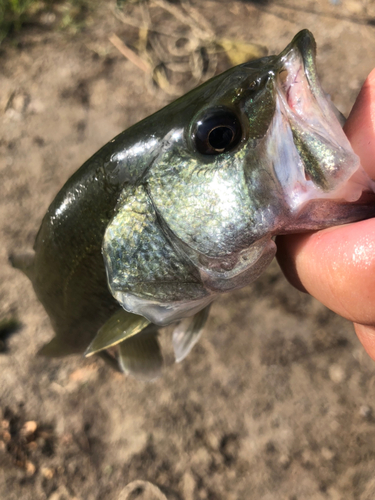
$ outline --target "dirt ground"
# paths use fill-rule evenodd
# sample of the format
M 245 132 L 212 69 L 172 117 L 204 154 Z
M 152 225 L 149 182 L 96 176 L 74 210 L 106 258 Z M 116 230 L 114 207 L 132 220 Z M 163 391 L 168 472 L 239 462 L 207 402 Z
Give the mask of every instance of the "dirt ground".
M 0 319 L 17 317 L 22 326 L 3 343 L 0 358 L 0 498 L 6 500 L 72 500 L 125 499 L 119 494 L 130 481 L 143 480 L 157 485 L 169 500 L 320 500 L 375 499 L 375 365 L 362 350 L 350 323 L 336 316 L 313 299 L 292 289 L 274 263 L 258 281 L 245 289 L 221 298 L 214 305 L 202 339 L 185 361 L 179 364 L 168 362 L 161 380 L 147 384 L 116 373 L 99 361 L 75 356 L 55 361 L 35 356 L 36 351 L 53 336 L 51 326 L 27 279 L 7 263 L 10 251 L 30 248 L 47 207 L 67 178 L 96 150 L 122 130 L 166 104 L 149 93 L 142 71 L 122 56 L 107 40 L 113 32 L 126 40 L 127 29 L 103 3 L 84 30 L 74 35 L 37 26 L 28 28 L 18 38 L 6 41 L 0 48 L 0 222 L 1 226 Z M 318 43 L 318 66 L 323 86 L 343 113 L 348 114 L 363 81 L 375 63 L 375 6 L 372 0 L 331 2 L 324 0 L 282 2 L 208 1 L 194 3 L 202 16 L 209 21 L 217 36 L 266 45 L 270 53 L 279 52 L 301 28 L 310 28 Z M 139 484 L 126 499 L 153 499 Z M 169 330 L 164 331 L 161 339 L 169 362 L 172 356 Z

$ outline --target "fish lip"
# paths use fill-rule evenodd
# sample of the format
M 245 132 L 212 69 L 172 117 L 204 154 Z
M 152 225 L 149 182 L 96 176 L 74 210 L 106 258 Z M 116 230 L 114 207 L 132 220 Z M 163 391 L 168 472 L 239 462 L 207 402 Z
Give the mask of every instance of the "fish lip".
M 289 97 L 289 93 L 294 82 L 289 82 L 287 89 L 284 84 L 287 82 L 282 82 L 282 73 L 287 72 L 286 80 L 290 74 L 290 65 L 295 63 L 296 56 L 300 64 L 308 84 L 308 87 L 313 97 L 317 100 L 325 97 L 324 93 L 321 89 L 317 74 L 315 61 L 316 55 L 316 45 L 315 38 L 309 30 L 305 29 L 298 33 L 283 51 L 279 54 L 276 66 L 276 85 L 279 91 L 281 97 L 285 96 L 284 103 L 290 105 Z M 299 71 L 298 69 L 296 76 L 298 76 Z
M 314 91 L 318 90 L 317 79 L 317 74 L 315 62 L 316 54 L 316 43 L 313 35 L 309 30 L 305 29 L 297 33 L 293 39 L 283 51 L 278 55 L 279 63 L 279 72 L 286 70 L 285 63 L 292 52 L 296 49 L 299 53 L 303 63 L 305 75 L 312 90 Z
M 342 200 L 320 199 L 312 200 L 306 205 L 302 207 L 294 221 L 288 228 L 284 228 L 276 233 L 277 235 L 319 230 L 334 226 L 357 222 L 363 220 L 369 219 L 375 217 L 375 193 L 370 191 L 363 191 L 362 195 L 354 202 L 346 202 Z
M 293 39 L 287 47 L 281 52 L 279 56 L 283 57 L 285 55 L 293 48 L 297 48 L 303 57 L 307 62 L 311 56 L 315 58 L 316 54 L 316 44 L 315 39 L 312 33 L 309 30 L 305 29 L 297 33 Z
M 331 101 L 329 95 L 325 93 L 321 86 L 316 67 L 316 43 L 314 37 L 310 31 L 306 29 L 299 32 L 282 52 L 278 55 L 278 60 L 275 65 L 276 69 L 274 81 L 276 97 L 280 99 L 287 115 L 291 118 L 296 119 L 300 124 L 305 123 L 309 129 L 325 137 L 327 132 L 331 143 L 337 147 L 341 147 L 335 139 L 335 135 L 322 124 L 331 122 L 334 114 L 337 122 L 339 113 Z M 314 102 L 314 107 L 319 110 L 320 116 L 318 122 L 311 121 L 312 114 L 309 109 L 303 109 L 305 102 L 310 97 Z M 298 82 L 298 76 L 301 72 L 302 78 Z M 290 79 L 294 74 L 294 79 Z M 342 128 L 341 122 L 339 127 Z

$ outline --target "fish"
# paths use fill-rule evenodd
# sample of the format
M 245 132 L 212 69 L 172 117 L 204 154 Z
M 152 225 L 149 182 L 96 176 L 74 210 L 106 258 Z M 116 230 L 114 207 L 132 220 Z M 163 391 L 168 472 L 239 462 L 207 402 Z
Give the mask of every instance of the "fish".
M 55 357 L 73 354 L 98 355 L 116 369 L 142 379 L 153 380 L 161 374 L 163 357 L 158 339 L 160 327 L 174 325 L 172 340 L 176 361 L 182 361 L 198 341 L 209 314 L 210 304 L 220 295 L 244 287 L 259 277 L 276 255 L 276 235 L 317 230 L 375 216 L 375 205 L 366 193 L 374 193 L 374 182 L 367 176 L 342 129 L 344 119 L 320 85 L 316 67 L 316 42 L 309 30 L 301 30 L 281 53 L 241 64 L 215 77 L 121 133 L 105 145 L 79 168 L 67 181 L 49 207 L 36 237 L 33 253 L 11 256 L 12 263 L 30 278 L 36 294 L 50 318 L 56 336 L 39 350 L 40 354 Z

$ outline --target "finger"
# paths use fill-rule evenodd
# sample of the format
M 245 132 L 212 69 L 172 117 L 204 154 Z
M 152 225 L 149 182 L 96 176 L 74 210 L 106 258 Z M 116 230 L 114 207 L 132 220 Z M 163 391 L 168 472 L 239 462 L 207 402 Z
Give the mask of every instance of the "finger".
M 351 143 L 354 150 L 360 157 L 362 165 L 371 177 L 375 180 L 375 68 L 367 78 L 360 92 L 347 121 L 345 124 L 344 129 Z
M 348 225 L 331 228 L 311 234 L 285 236 L 277 238 L 278 254 L 278 260 L 288 280 L 299 289 L 308 292 L 332 310 L 353 322 L 375 326 L 375 218 Z
M 358 323 L 374 324 L 375 314 L 371 312 L 374 302 L 374 297 L 375 221 L 370 220 L 354 224 L 333 228 L 311 234 L 284 236 L 277 238 L 278 253 L 277 258 L 285 274 L 291 283 L 302 291 L 307 291 L 339 314 Z M 375 178 L 375 69 L 364 84 L 345 126 L 346 132 L 369 175 Z

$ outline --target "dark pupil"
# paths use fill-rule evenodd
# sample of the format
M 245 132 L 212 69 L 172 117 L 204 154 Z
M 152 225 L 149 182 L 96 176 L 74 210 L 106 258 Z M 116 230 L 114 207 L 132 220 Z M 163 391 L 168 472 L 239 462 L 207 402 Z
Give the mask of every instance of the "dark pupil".
M 194 139 L 197 150 L 201 153 L 207 155 L 216 155 L 232 149 L 238 145 L 242 137 L 242 130 L 240 122 L 236 114 L 229 110 L 221 109 L 208 112 L 198 121 L 198 125 L 194 134 Z
M 223 150 L 228 147 L 231 143 L 233 139 L 234 135 L 234 131 L 230 128 L 226 126 L 220 126 L 211 130 L 209 134 L 208 141 L 211 146 L 216 150 Z

